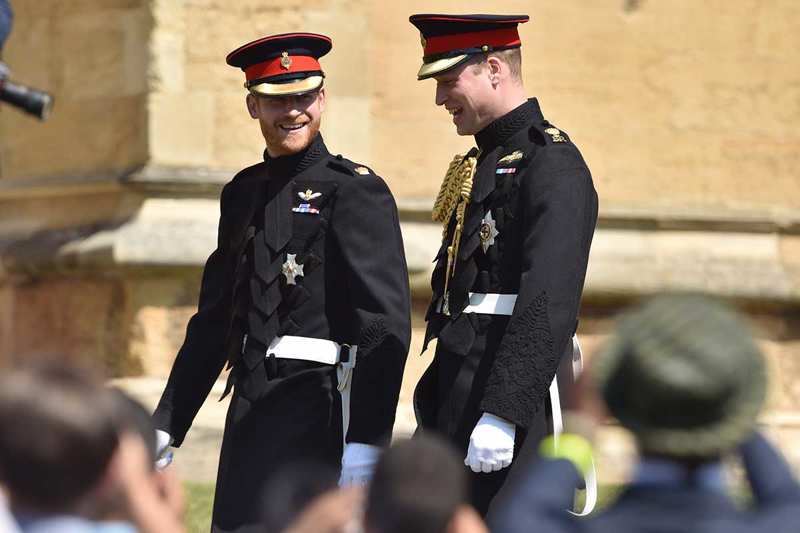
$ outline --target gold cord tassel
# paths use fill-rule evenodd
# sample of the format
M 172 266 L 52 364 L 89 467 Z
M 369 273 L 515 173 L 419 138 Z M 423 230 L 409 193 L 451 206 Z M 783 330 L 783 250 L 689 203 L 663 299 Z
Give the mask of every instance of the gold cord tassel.
M 460 169 L 465 156 L 458 154 L 453 159 L 450 164 L 433 207 L 432 216 L 432 221 L 443 223 L 446 228 L 450 218 L 455 208 L 458 197 L 461 184 L 461 176 Z
M 451 243 L 447 249 L 448 256 L 442 309 L 445 314 L 449 314 L 448 307 L 448 291 L 449 281 L 453 276 L 464 223 L 465 212 L 471 196 L 474 176 L 477 166 L 477 157 L 465 157 L 458 154 L 450 164 L 433 208 L 432 217 L 434 221 L 443 223 L 443 240 L 447 237 L 448 224 L 454 211 L 456 215 L 456 223 Z

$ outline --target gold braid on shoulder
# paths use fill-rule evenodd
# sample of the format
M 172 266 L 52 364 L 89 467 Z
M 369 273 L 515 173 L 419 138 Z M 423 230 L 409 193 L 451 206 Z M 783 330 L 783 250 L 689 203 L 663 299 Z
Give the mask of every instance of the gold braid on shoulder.
M 432 221 L 443 223 L 446 227 L 455 208 L 459 195 L 461 182 L 460 169 L 465 156 L 460 154 L 456 154 L 450 163 L 433 207 L 432 216 Z
M 447 302 L 449 280 L 455 271 L 455 260 L 460 243 L 466 208 L 470 200 L 475 172 L 477 165 L 477 156 L 472 156 L 456 155 L 449 166 L 433 208 L 432 217 L 434 221 L 443 223 L 443 239 L 447 238 L 448 225 L 454 211 L 456 215 L 456 224 L 451 242 L 447 249 L 448 257 L 444 293 L 443 312 L 448 315 Z

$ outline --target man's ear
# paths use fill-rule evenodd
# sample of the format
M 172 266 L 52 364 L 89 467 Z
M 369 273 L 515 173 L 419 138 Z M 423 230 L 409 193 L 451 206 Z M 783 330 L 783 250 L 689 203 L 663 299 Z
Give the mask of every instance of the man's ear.
M 318 94 L 318 98 L 320 110 L 320 112 L 323 112 L 325 108 L 326 100 L 326 96 L 325 89 L 323 86 L 321 89 L 320 87 Z
M 489 56 L 486 61 L 488 74 L 494 86 L 502 79 L 502 78 L 508 74 L 508 68 L 506 64 L 496 56 Z
M 258 118 L 258 104 L 257 97 L 251 94 L 247 94 L 246 99 L 246 105 L 250 114 L 251 118 L 256 119 Z

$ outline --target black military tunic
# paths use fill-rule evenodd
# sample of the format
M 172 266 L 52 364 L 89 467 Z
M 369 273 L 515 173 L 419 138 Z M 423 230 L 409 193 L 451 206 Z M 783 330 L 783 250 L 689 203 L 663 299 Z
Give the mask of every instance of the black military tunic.
M 415 390 L 415 405 L 419 426 L 441 432 L 466 454 L 472 431 L 484 411 L 501 417 L 517 425 L 515 459 L 527 434 L 538 440 L 552 429 L 548 397 L 550 385 L 560 365 L 569 370 L 571 361 L 562 358 L 576 329 L 577 317 L 597 213 L 597 198 L 586 162 L 564 132 L 546 122 L 534 98 L 487 126 L 475 136 L 479 149 L 467 155 L 479 155 L 454 271 L 445 296 L 445 272 L 454 223 L 451 218 L 432 277 L 433 298 L 427 316 L 428 324 L 425 343 L 438 336 L 436 354 Z M 469 293 L 518 294 L 511 316 L 461 312 L 469 302 Z M 509 468 L 489 474 L 471 472 L 474 506 L 484 514 L 509 472 Z M 442 301 L 446 298 L 449 316 L 441 312 Z
M 198 311 L 189 322 L 187 333 L 154 416 L 158 428 L 168 431 L 179 446 L 223 366 L 228 362 L 234 391 L 227 417 L 219 467 L 213 519 L 213 531 L 257 531 L 260 493 L 264 481 L 276 467 L 302 459 L 318 459 L 338 468 L 342 451 L 342 415 L 335 367 L 322 363 L 265 356 L 274 337 L 287 335 L 331 340 L 341 344 L 357 345 L 357 363 L 353 374 L 350 423 L 346 441 L 380 445 L 390 438 L 410 336 L 410 320 L 408 279 L 395 202 L 383 180 L 366 168 L 329 153 L 320 135 L 300 154 L 267 160 L 240 172 L 222 191 L 218 245 L 205 266 Z

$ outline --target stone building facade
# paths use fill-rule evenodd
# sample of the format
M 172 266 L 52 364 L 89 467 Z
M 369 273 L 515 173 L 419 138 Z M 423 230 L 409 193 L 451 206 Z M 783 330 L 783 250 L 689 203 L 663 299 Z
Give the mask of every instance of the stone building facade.
M 486 4 L 478 1 L 372 2 L 361 0 L 13 0 L 15 26 L 3 54 L 16 80 L 54 92 L 57 101 L 51 120 L 41 124 L 8 108 L 0 109 L 0 363 L 44 351 L 99 361 L 114 375 L 166 375 L 195 305 L 202 264 L 215 243 L 219 190 L 237 169 L 260 160 L 263 147 L 257 125 L 245 112 L 241 72 L 224 65 L 224 56 L 236 46 L 265 34 L 301 30 L 330 34 L 334 50 L 323 59 L 329 103 L 322 130 L 331 149 L 368 165 L 384 176 L 399 201 L 417 310 L 424 306 L 431 263 L 441 231 L 429 221 L 430 206 L 451 155 L 468 148 L 472 139 L 456 137 L 445 110 L 435 108 L 433 82 L 414 79 L 421 55 L 418 35 L 406 18 L 414 12 L 481 12 Z M 771 362 L 771 395 L 764 419 L 800 466 L 800 424 L 800 128 L 800 4 L 794 0 L 688 1 L 608 0 L 535 3 L 511 0 L 491 5 L 498 12 L 531 14 L 531 23 L 521 26 L 525 83 L 552 122 L 566 130 L 582 150 L 593 173 L 600 199 L 600 222 L 592 250 L 580 331 L 589 354 L 603 340 L 618 308 L 646 294 L 665 289 L 701 289 L 734 301 L 750 314 Z M 403 408 L 407 413 L 410 388 L 432 354 L 410 355 Z M 416 317 L 418 349 L 421 317 Z

